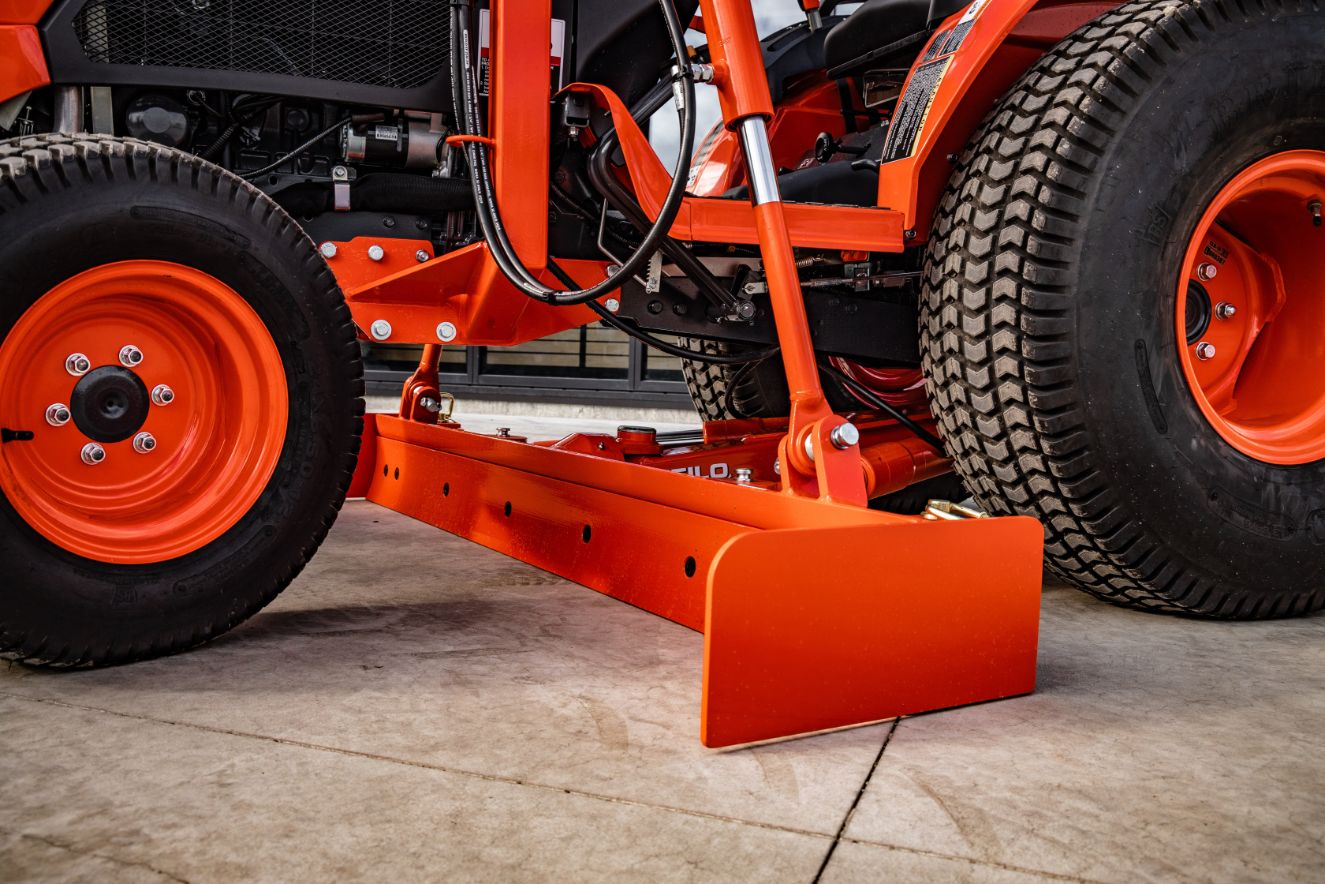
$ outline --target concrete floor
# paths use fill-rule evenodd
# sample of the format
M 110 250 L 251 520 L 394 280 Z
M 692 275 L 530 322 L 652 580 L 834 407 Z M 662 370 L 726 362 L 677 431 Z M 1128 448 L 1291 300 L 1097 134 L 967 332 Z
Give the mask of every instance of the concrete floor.
M 12 667 L 0 670 L 0 880 L 98 881 L 559 880 L 990 881 L 1325 880 L 1325 618 L 1254 624 L 1209 624 L 1123 611 L 1052 583 L 1045 586 L 1039 691 L 1031 696 L 751 749 L 714 753 L 697 741 L 700 635 L 367 503 L 351 501 L 314 563 L 270 608 L 228 636 L 189 654 L 119 669 L 57 674 Z

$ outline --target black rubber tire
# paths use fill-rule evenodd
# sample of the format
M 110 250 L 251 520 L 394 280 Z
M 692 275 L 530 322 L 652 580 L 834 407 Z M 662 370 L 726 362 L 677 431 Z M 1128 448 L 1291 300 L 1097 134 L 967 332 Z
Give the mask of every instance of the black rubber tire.
M 1179 267 L 1202 210 L 1237 172 L 1269 153 L 1300 148 L 1325 149 L 1325 16 L 1316 2 L 1143 0 L 1129 3 L 1078 30 L 1044 57 L 994 109 L 964 155 L 938 210 L 927 260 L 921 327 L 924 365 L 943 436 L 967 485 L 985 510 L 1036 516 L 1044 523 L 1049 565 L 1084 589 L 1112 602 L 1151 610 L 1244 619 L 1301 614 L 1325 608 L 1325 462 L 1285 468 L 1251 460 L 1226 443 L 1202 416 L 1181 372 L 1174 329 Z
M 56 546 L 29 527 L 0 493 L 0 654 L 35 664 L 72 665 L 123 663 L 183 650 L 226 632 L 268 604 L 302 569 L 332 525 L 352 477 L 362 426 L 362 366 L 351 317 L 333 275 L 298 225 L 257 189 L 207 161 L 157 145 L 103 136 L 51 135 L 0 142 L 0 342 L 32 303 L 57 283 L 88 268 L 123 259 L 172 260 L 210 273 L 240 293 L 262 318 L 277 344 L 289 384 L 288 431 L 275 473 L 253 507 L 229 531 L 203 548 L 173 560 L 145 565 L 115 565 L 85 559 Z

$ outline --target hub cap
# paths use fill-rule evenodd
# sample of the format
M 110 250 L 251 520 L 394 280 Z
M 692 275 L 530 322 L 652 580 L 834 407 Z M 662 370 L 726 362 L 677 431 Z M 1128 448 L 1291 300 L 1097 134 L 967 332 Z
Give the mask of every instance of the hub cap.
M 93 268 L 54 287 L 25 312 L 0 346 L 0 427 L 34 432 L 33 440 L 0 446 L 0 490 L 29 525 L 53 543 L 86 558 L 122 565 L 166 561 L 199 549 L 229 530 L 253 506 L 273 474 L 285 440 L 288 405 L 285 373 L 277 347 L 258 314 L 232 289 L 206 273 L 166 261 L 128 261 Z M 70 421 L 56 427 L 45 417 L 52 403 L 69 402 Z M 65 366 L 72 354 L 85 355 L 91 368 L 79 376 Z M 151 391 L 165 385 L 174 394 L 167 406 L 153 400 Z M 94 447 L 104 452 L 93 467 L 86 452 Z M 139 358 L 126 360 L 120 355 L 131 346 Z
M 1305 150 L 1279 153 L 1249 166 L 1219 192 L 1200 221 L 1186 253 L 1177 299 L 1176 330 L 1184 375 L 1201 412 L 1223 439 L 1243 454 L 1264 462 L 1283 465 L 1306 464 L 1325 458 L 1325 227 L 1320 226 L 1321 201 L 1325 200 L 1325 153 Z

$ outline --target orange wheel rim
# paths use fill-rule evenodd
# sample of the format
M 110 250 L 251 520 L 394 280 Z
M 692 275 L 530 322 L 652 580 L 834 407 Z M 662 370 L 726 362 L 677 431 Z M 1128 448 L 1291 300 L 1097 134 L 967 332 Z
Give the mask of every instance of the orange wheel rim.
M 1251 165 L 1221 189 L 1201 219 L 1186 251 L 1177 297 L 1177 333 L 1184 377 L 1204 416 L 1225 441 L 1249 457 L 1271 464 L 1298 465 L 1325 459 L 1325 229 L 1321 209 L 1325 198 L 1325 152 L 1301 150 L 1278 153 Z
M 273 475 L 285 441 L 288 405 L 285 373 L 276 344 L 258 314 L 238 293 L 211 275 L 177 264 L 158 261 L 128 261 L 96 267 L 59 284 L 28 309 L 0 345 L 0 427 L 33 433 L 33 439 L 0 445 L 0 487 L 16 511 L 33 529 L 58 546 L 89 559 L 120 564 L 163 562 L 198 550 L 227 532 L 252 508 Z

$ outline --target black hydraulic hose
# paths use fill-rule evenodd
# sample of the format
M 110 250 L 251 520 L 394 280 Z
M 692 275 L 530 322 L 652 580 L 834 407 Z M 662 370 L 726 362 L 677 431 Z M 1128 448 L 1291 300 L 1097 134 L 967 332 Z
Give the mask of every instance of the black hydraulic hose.
M 825 361 L 818 363 L 821 369 L 831 374 L 841 383 L 878 410 L 883 412 L 907 429 L 945 458 L 949 456 L 940 439 L 908 417 L 898 409 L 888 403 L 866 387 Z
M 665 240 L 683 200 L 694 139 L 694 81 L 689 72 L 683 31 L 671 0 L 659 0 L 678 66 L 675 84 L 681 123 L 681 146 L 672 181 L 657 220 L 637 248 L 615 273 L 592 287 L 563 292 L 545 286 L 521 264 L 502 223 L 490 169 L 487 146 L 480 141 L 466 142 L 465 148 L 470 167 L 478 220 L 497 266 L 512 284 L 529 297 L 546 303 L 563 305 L 588 303 L 619 288 L 620 280 L 635 275 Z M 453 0 L 451 10 L 452 76 L 458 122 L 464 134 L 483 138 L 469 37 L 469 0 Z
M 350 184 L 350 205 L 353 210 L 362 211 L 404 212 L 425 215 L 441 210 L 462 211 L 473 208 L 473 194 L 468 182 L 452 178 L 436 178 L 416 174 L 383 172 L 366 175 Z M 302 217 L 332 211 L 334 207 L 334 196 L 324 182 L 294 184 L 270 195 L 291 214 Z
M 780 352 L 776 345 L 761 350 L 738 354 L 709 354 L 672 344 L 633 326 L 617 317 L 596 301 L 590 301 L 585 304 L 610 326 L 660 351 L 685 360 L 720 365 L 743 365 L 750 362 L 762 361 Z M 573 288 L 577 283 L 553 260 L 549 260 L 549 269 L 556 278 L 569 288 Z

